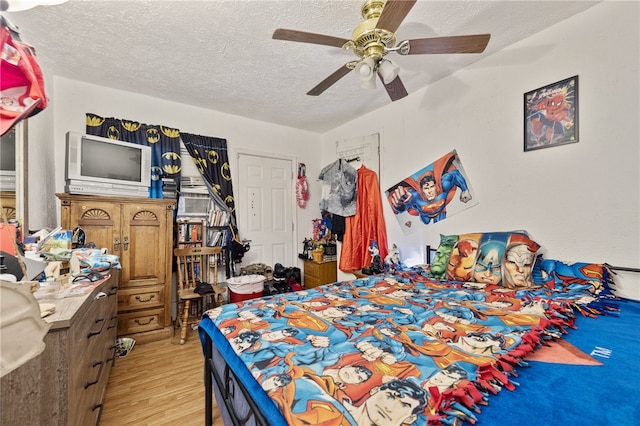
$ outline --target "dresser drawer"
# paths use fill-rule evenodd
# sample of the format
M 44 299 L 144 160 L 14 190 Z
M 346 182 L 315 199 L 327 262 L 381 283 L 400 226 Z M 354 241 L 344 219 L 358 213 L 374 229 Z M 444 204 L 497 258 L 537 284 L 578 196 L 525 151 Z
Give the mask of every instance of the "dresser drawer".
M 164 306 L 165 291 L 163 286 L 159 285 L 133 289 L 126 289 L 118 291 L 118 309 L 120 312 L 133 310 L 137 310 Z
M 70 329 L 70 362 L 71 366 L 68 387 L 71 404 L 69 408 L 71 424 L 91 425 L 96 424 L 99 411 L 96 407 L 100 406 L 112 364 L 116 336 L 117 322 L 117 290 L 108 282 L 101 286 L 91 299 L 86 301 L 86 308 Z
M 320 280 L 316 277 L 305 274 L 304 279 L 304 285 L 307 289 L 316 287 L 320 285 L 321 285 Z
M 108 373 L 110 366 L 107 360 L 95 357 L 91 357 L 87 364 L 83 366 L 86 374 L 80 382 L 72 383 L 75 387 L 73 393 L 72 406 L 70 409 L 73 413 L 72 417 L 78 421 L 74 424 L 83 425 L 95 425 L 99 411 L 95 410 L 100 406 L 103 395 L 103 389 L 106 385 L 108 381 Z
M 320 264 L 315 262 L 310 261 L 306 261 L 304 265 L 304 274 L 306 278 L 308 276 L 311 277 L 319 278 L 320 274 Z
M 161 329 L 166 326 L 163 322 L 164 314 L 164 309 L 147 309 L 141 311 L 124 313 L 119 315 L 118 322 L 118 335 L 124 335 Z

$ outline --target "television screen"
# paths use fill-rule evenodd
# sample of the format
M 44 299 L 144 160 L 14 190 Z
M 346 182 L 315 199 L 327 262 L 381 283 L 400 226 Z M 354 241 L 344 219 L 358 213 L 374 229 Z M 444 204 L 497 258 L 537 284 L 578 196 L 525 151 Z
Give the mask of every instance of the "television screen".
M 142 150 L 125 146 L 109 144 L 95 139 L 89 139 L 82 137 L 81 164 L 81 175 L 109 179 L 115 179 L 133 182 L 140 182 L 141 178 Z

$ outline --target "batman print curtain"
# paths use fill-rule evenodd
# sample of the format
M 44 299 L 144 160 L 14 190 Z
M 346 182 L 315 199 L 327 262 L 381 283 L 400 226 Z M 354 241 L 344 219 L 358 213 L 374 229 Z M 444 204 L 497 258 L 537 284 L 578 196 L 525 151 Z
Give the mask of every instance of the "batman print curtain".
M 234 236 L 238 235 L 236 224 L 235 206 L 226 139 L 182 133 L 181 138 L 202 176 L 208 188 L 210 195 L 219 206 L 230 213 L 230 229 L 235 232 L 227 232 L 224 254 L 226 278 L 235 275 L 234 266 Z
M 227 209 L 231 216 L 231 224 L 236 225 L 235 206 L 226 139 L 191 134 L 185 133 L 181 133 L 181 139 L 196 165 L 208 187 L 211 196 L 222 209 Z
M 181 162 L 180 155 L 180 130 L 158 125 L 150 125 L 112 117 L 104 118 L 94 114 L 86 113 L 86 134 L 150 146 L 152 151 L 151 168 L 151 186 L 149 190 L 149 198 L 163 198 L 163 178 L 172 178 L 178 186 L 180 179 Z

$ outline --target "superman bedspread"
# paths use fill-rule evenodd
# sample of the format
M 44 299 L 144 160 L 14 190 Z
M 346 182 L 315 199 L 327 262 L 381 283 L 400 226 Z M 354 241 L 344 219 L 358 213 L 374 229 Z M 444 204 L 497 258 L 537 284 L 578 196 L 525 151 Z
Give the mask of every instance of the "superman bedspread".
M 207 333 L 225 358 L 235 360 L 234 372 L 244 383 L 255 378 L 253 398 L 273 425 L 428 425 L 475 423 L 483 405 L 504 387 L 513 391 L 516 369 L 526 365 L 524 357 L 549 341 L 561 339 L 573 325 L 576 313 L 588 316 L 615 312 L 606 266 L 589 264 L 602 272 L 599 283 L 574 276 L 567 281 L 543 284 L 520 290 L 456 281 L 445 282 L 432 279 L 421 268 L 410 268 L 381 275 L 318 287 L 312 290 L 277 295 L 219 307 L 205 313 L 200 325 L 200 333 Z M 571 265 L 549 260 L 554 268 Z M 238 359 L 249 369 L 241 372 Z

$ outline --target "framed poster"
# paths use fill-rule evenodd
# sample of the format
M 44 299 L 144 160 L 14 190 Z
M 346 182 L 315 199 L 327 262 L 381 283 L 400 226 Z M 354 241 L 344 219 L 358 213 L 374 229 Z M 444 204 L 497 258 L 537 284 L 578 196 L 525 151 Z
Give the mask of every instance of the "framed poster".
M 578 75 L 539 88 L 524 94 L 524 151 L 528 151 L 562 145 L 578 142 Z

